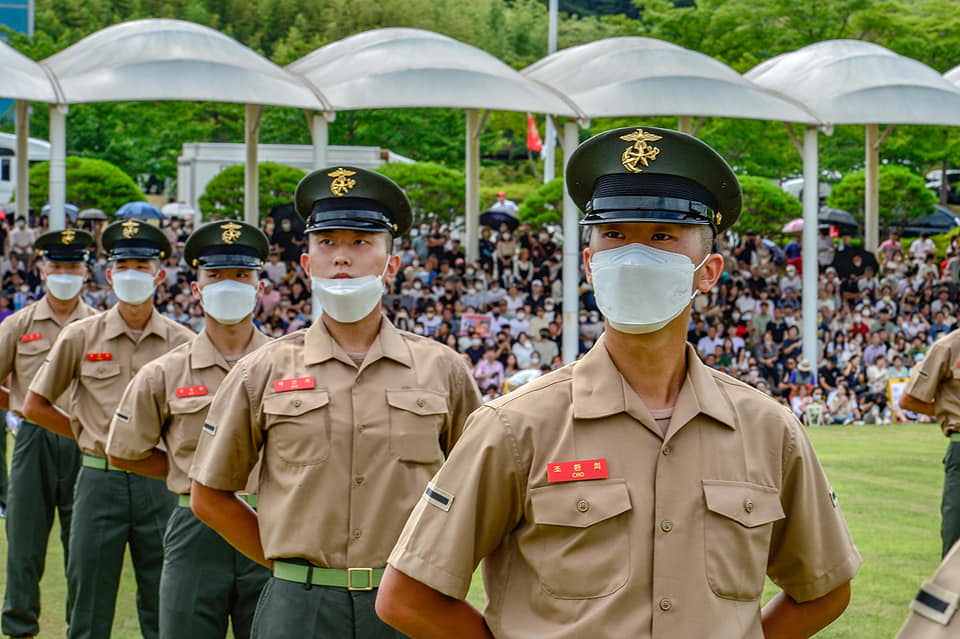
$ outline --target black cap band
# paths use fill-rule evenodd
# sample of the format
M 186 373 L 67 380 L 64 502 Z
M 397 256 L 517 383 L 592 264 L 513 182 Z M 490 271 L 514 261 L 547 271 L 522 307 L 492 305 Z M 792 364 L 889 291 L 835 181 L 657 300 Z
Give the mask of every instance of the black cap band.
M 388 209 L 376 200 L 364 198 L 328 198 L 315 202 L 310 216 L 307 221 L 307 232 L 325 229 L 346 229 L 377 232 L 387 231 L 393 233 L 396 229 Z
M 62 247 L 49 248 L 42 251 L 43 258 L 51 262 L 62 263 L 80 263 L 86 261 L 88 254 L 87 250 L 82 247 L 76 246 L 66 246 Z
M 150 242 L 134 240 L 117 241 L 110 252 L 109 260 L 134 259 L 162 259 L 162 252 L 161 248 Z
M 236 268 L 260 270 L 263 264 L 256 252 L 252 247 L 235 247 L 238 248 L 251 249 L 248 251 L 242 251 L 234 250 L 230 252 L 217 251 L 212 249 L 196 258 L 195 268 L 206 269 Z

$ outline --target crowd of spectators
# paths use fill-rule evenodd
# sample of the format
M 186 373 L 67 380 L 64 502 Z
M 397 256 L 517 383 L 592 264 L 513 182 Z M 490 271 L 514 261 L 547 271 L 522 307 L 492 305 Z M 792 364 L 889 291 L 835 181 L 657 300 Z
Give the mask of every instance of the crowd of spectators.
M 725 258 L 725 272 L 713 292 L 695 297 L 687 337 L 706 364 L 737 377 L 789 406 L 801 420 L 832 423 L 911 421 L 915 416 L 900 411 L 888 398 L 888 381 L 906 378 L 934 340 L 955 327 L 957 312 L 960 251 L 956 238 L 938 259 L 936 245 L 926 236 L 913 240 L 906 252 L 893 232 L 873 255 L 845 236 L 835 239 L 824 229 L 818 236 L 818 290 L 817 297 L 818 371 L 802 355 L 800 305 L 803 286 L 800 235 L 782 248 L 752 232 L 724 234 L 714 246 Z M 492 398 L 561 365 L 562 330 L 561 240 L 554 229 L 522 223 L 517 227 L 481 228 L 478 261 L 468 264 L 459 239 L 446 225 L 422 223 L 394 244 L 403 266 L 383 299 L 387 315 L 396 326 L 443 342 L 463 355 L 486 398 Z M 276 221 L 268 216 L 263 227 L 271 242 L 271 255 L 261 274 L 266 290 L 255 312 L 255 324 L 268 335 L 279 336 L 312 324 L 313 306 L 308 278 L 298 263 L 306 242 L 289 217 Z M 43 295 L 31 242 L 46 222 L 43 217 L 34 230 L 21 220 L 3 225 L 4 254 L 0 319 Z M 175 218 L 161 223 L 175 250 L 166 263 L 166 279 L 156 292 L 155 303 L 161 313 L 198 331 L 203 328 L 204 313 L 188 287 L 195 274 L 179 258 L 193 223 Z M 579 352 L 584 353 L 603 332 L 603 319 L 579 265 Z M 100 254 L 93 262 L 85 299 L 96 308 L 106 309 L 116 301 L 105 277 L 106 263 Z

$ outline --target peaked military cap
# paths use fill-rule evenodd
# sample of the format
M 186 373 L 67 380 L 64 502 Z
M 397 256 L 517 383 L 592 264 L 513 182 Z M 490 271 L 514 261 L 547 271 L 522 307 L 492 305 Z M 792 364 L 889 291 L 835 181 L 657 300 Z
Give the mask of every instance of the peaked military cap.
M 49 231 L 42 234 L 35 240 L 34 247 L 42 254 L 44 258 L 52 262 L 65 263 L 80 263 L 86 261 L 88 254 L 88 249 L 94 244 L 94 238 L 89 232 L 77 229 L 65 229 L 63 230 Z
M 188 238 L 184 246 L 183 255 L 187 264 L 194 269 L 243 268 L 260 270 L 269 253 L 269 243 L 265 234 L 258 227 L 236 220 L 223 220 L 205 224 L 197 228 Z
M 145 221 L 136 219 L 117 220 L 104 229 L 101 236 L 101 242 L 109 260 L 134 259 L 165 259 L 171 255 L 171 245 L 166 235 L 157 227 Z
M 297 212 L 306 222 L 306 232 L 330 229 L 346 229 L 362 231 L 386 231 L 395 236 L 406 234 L 412 223 L 412 208 L 404 191 L 393 181 L 379 173 L 351 166 L 339 166 L 317 170 L 304 177 L 295 189 L 294 204 Z
M 566 171 L 566 184 L 571 197 L 585 215 L 579 224 L 584 225 L 618 222 L 639 222 L 660 221 L 685 224 L 710 224 L 716 235 L 731 227 L 741 215 L 742 190 L 733 170 L 717 152 L 697 138 L 677 131 L 650 127 L 625 127 L 601 133 L 582 143 L 571 156 Z

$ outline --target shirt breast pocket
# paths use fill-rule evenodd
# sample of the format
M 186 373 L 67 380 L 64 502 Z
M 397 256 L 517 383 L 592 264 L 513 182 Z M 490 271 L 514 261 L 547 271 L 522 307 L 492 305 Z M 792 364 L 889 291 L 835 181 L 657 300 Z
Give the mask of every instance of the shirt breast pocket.
M 31 341 L 23 342 L 19 344 L 16 350 L 18 358 L 27 361 L 31 361 L 35 358 L 45 355 L 51 349 L 51 343 L 46 339 L 40 339 Z
M 81 365 L 81 382 L 94 397 L 102 397 L 106 398 L 113 397 L 119 399 L 124 387 L 116 388 L 117 378 L 121 372 L 120 364 L 115 362 L 99 362 L 83 361 Z
M 762 593 L 771 538 L 774 523 L 785 516 L 777 489 L 753 483 L 717 480 L 702 480 L 707 510 L 704 535 L 707 580 L 713 592 L 723 598 L 746 601 L 759 598 Z
M 277 455 L 281 460 L 289 464 L 299 466 L 315 465 L 325 462 L 330 452 L 330 436 L 331 424 L 329 410 L 329 396 L 327 391 L 318 391 L 308 390 L 295 392 L 288 391 L 264 398 L 263 405 L 267 442 L 266 451 Z
M 430 464 L 441 462 L 443 453 L 439 443 L 439 437 L 449 411 L 446 396 L 436 391 L 421 389 L 409 389 L 391 390 L 386 391 L 390 415 L 390 447 L 392 454 L 402 461 L 415 463 Z
M 169 399 L 170 414 L 174 419 L 191 422 L 195 429 L 182 429 L 181 432 L 184 439 L 183 446 L 185 450 L 195 450 L 202 427 L 203 420 L 213 399 L 213 395 L 176 398 Z
M 529 491 L 535 527 L 534 538 L 530 539 L 530 549 L 543 589 L 553 596 L 562 599 L 581 599 L 607 596 L 623 586 L 629 577 L 629 553 L 628 514 L 632 507 L 627 487 L 623 478 L 566 483 L 535 488 Z

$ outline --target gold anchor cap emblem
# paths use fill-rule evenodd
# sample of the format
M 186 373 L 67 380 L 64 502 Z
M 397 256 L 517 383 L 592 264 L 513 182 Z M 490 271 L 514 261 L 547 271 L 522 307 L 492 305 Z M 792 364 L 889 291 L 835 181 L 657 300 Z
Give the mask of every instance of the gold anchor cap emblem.
M 629 171 L 635 173 L 643 172 L 640 163 L 645 167 L 649 166 L 649 162 L 656 160 L 660 152 L 659 148 L 648 144 L 650 142 L 662 139 L 662 136 L 646 132 L 639 128 L 634 132 L 626 135 L 620 136 L 620 140 L 631 141 L 635 143 L 625 150 L 622 155 L 622 164 Z
M 67 229 L 61 232 L 61 244 L 68 245 L 72 243 L 74 239 L 76 234 L 73 229 Z
M 139 227 L 139 222 L 135 220 L 128 220 L 122 223 L 123 232 L 122 233 L 125 239 L 130 239 L 137 235 Z
M 222 241 L 228 244 L 232 244 L 240 239 L 242 226 L 234 222 L 229 222 L 220 226 L 223 231 L 221 235 Z
M 349 177 L 357 173 L 340 167 L 327 175 L 334 178 L 329 188 L 333 194 L 339 197 L 344 195 L 356 185 L 356 180 Z

